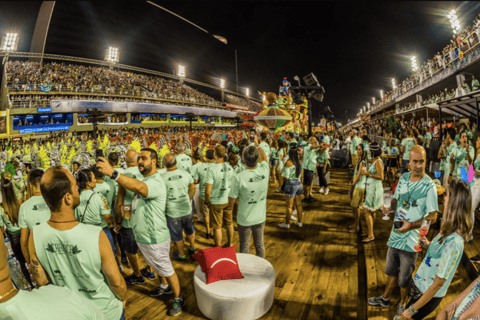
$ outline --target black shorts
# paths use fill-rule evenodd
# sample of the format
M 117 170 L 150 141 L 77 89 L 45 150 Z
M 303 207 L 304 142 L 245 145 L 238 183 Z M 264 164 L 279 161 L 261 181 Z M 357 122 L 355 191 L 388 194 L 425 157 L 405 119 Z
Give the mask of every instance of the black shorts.
M 15 257 L 22 266 L 25 265 L 26 261 L 24 257 L 21 249 L 20 234 L 20 233 L 15 234 L 11 234 L 7 231 L 8 238 L 9 238 L 12 250 Z
M 313 180 L 313 179 L 315 172 L 310 170 L 304 169 L 304 185 L 308 186 L 312 184 Z
M 132 228 L 128 228 L 122 227 L 120 230 L 119 234 L 121 235 L 121 245 L 125 251 L 126 252 L 130 254 L 137 254 L 139 250 L 139 249 L 135 240 L 135 239 Z

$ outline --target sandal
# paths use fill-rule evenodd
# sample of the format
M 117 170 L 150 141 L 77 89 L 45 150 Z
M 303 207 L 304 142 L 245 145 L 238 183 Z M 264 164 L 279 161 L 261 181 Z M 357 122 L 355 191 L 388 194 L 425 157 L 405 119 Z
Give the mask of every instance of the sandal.
M 371 238 L 367 238 L 361 241 L 364 243 L 368 243 L 375 240 L 375 237 L 369 237 Z

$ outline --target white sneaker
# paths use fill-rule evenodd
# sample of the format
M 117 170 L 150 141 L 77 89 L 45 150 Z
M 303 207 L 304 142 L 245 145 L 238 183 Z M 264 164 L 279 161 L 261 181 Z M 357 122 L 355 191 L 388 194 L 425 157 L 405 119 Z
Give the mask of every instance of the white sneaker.
M 286 229 L 289 229 L 290 227 L 290 225 L 285 223 L 282 223 L 278 225 L 278 227 Z
M 302 227 L 304 225 L 300 222 L 296 221 L 293 223 L 299 227 Z
M 325 192 L 323 187 L 321 187 L 319 191 L 320 195 L 321 194 Z
M 295 221 L 297 221 L 297 218 L 292 215 L 290 216 L 290 220 Z
M 295 210 L 297 209 L 293 210 L 292 215 L 296 215 L 295 216 L 297 215 L 297 210 Z
M 281 193 L 282 191 L 283 190 L 279 189 L 274 192 L 276 193 Z
M 329 191 L 329 188 L 326 188 L 325 191 L 325 195 L 328 195 Z

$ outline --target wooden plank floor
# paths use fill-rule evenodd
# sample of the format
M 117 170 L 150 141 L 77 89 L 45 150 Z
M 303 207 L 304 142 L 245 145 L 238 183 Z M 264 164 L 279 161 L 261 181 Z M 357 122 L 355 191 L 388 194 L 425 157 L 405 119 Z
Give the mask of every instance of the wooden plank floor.
M 294 226 L 289 230 L 279 229 L 276 225 L 284 221 L 285 211 L 284 194 L 272 193 L 278 185 L 272 185 L 269 190 L 265 233 L 266 259 L 274 266 L 276 273 L 275 298 L 272 309 L 260 319 L 357 319 L 358 276 L 357 257 L 357 236 L 346 232 L 348 223 L 353 223 L 352 211 L 348 204 L 348 197 L 346 193 L 348 186 L 348 171 L 331 171 L 330 193 L 326 196 L 317 194 L 313 196 L 320 200 L 304 206 L 304 224 L 302 228 Z M 160 284 L 158 278 L 153 281 L 147 280 L 147 284 L 129 286 L 126 311 L 126 319 L 161 319 L 167 314 L 167 304 L 170 297 L 166 296 L 155 298 L 149 296 L 148 292 Z M 173 261 L 174 267 L 179 277 L 182 295 L 186 298 L 187 309 L 177 319 L 206 319 L 196 306 L 193 282 L 193 273 L 198 264 L 193 258 L 188 258 L 186 262 Z M 204 224 L 196 224 L 196 243 L 199 248 L 208 248 L 213 246 L 213 240 L 206 240 Z M 130 275 L 133 271 L 124 264 L 124 275 Z M 140 253 L 140 266 L 146 265 Z M 255 253 L 252 240 L 250 253 Z M 238 232 L 233 240 L 238 244 Z
M 276 272 L 275 299 L 272 308 L 261 319 L 269 320 L 286 319 L 392 319 L 396 312 L 396 308 L 375 308 L 366 305 L 366 298 L 383 293 L 386 279 L 384 272 L 386 253 L 386 244 L 391 228 L 392 220 L 384 221 L 381 214 L 377 214 L 375 229 L 376 240 L 366 245 L 360 244 L 358 235 L 347 233 L 347 227 L 353 223 L 353 214 L 347 194 L 349 174 L 347 170 L 334 169 L 331 173 L 330 193 L 326 195 L 313 194 L 318 201 L 304 206 L 304 225 L 301 229 L 293 225 L 290 230 L 278 229 L 277 224 L 284 221 L 285 211 L 284 196 L 273 192 L 278 186 L 272 185 L 269 190 L 265 234 L 266 258 L 274 267 Z M 126 319 L 160 319 L 167 318 L 168 301 L 172 297 L 164 296 L 154 298 L 147 294 L 159 284 L 158 278 L 143 285 L 129 285 L 126 312 Z M 192 278 L 194 271 L 198 264 L 194 259 L 189 257 L 186 262 L 173 261 L 174 267 L 179 277 L 182 295 L 186 300 L 187 309 L 177 319 L 206 319 L 197 308 Z M 465 268 L 461 264 L 448 292 L 437 310 L 428 319 L 434 320 L 438 311 L 448 303 L 471 283 Z M 197 247 L 208 248 L 214 245 L 213 240 L 206 240 L 204 224 L 196 224 L 197 235 L 196 239 Z M 476 250 L 480 253 L 480 229 L 471 247 L 472 252 Z M 398 288 L 392 296 L 392 304 L 396 303 L 399 297 Z M 124 264 L 124 275 L 130 275 L 133 271 Z M 144 267 L 145 263 L 140 253 L 140 266 Z M 249 253 L 255 253 L 252 241 Z M 238 244 L 238 234 L 235 233 L 234 241 Z

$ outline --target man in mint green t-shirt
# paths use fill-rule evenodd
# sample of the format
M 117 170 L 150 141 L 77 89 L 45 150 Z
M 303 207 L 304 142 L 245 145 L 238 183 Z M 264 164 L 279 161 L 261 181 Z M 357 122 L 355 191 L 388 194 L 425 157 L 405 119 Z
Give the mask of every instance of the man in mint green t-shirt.
M 183 142 L 179 142 L 176 146 L 177 154 L 176 158 L 177 164 L 178 169 L 184 170 L 188 172 L 189 173 L 191 172 L 191 168 L 193 164 L 191 157 L 185 154 L 185 146 Z
M 195 192 L 195 187 L 193 178 L 189 173 L 183 170 L 177 169 L 177 163 L 174 155 L 170 153 L 163 157 L 163 164 L 167 171 L 161 175 L 162 178 L 166 185 L 167 192 L 166 213 L 167 224 L 172 240 L 178 249 L 178 253 L 172 254 L 175 260 L 185 261 L 186 259 L 184 252 L 183 231 L 185 232 L 186 238 L 190 245 L 188 249 L 189 254 L 194 254 L 196 250 L 195 247 L 195 232 L 193 222 L 191 201 Z
M 256 255 L 263 258 L 265 255 L 265 248 L 263 240 L 264 228 L 266 217 L 267 194 L 268 190 L 269 172 L 269 166 L 262 148 L 258 148 L 250 146 L 243 150 L 242 158 L 246 165 L 246 169 L 234 177 L 229 195 L 229 202 L 232 207 L 237 198 L 239 202 L 237 218 L 241 253 L 249 253 L 250 241 L 250 236 L 253 232 L 254 245 L 256 249 Z
M 208 170 L 205 181 L 205 205 L 209 206 L 210 214 L 210 219 L 211 225 L 214 231 L 215 246 L 221 246 L 222 238 L 222 227 L 225 227 L 227 231 L 227 246 L 233 246 L 233 234 L 234 230 L 232 216 L 233 206 L 229 206 L 228 195 L 229 195 L 231 182 L 234 175 L 234 170 L 229 164 L 224 162 L 224 158 L 226 151 L 222 145 L 217 145 L 214 152 L 215 162 Z M 255 137 L 255 143 L 258 143 L 256 135 Z
M 270 147 L 266 141 L 265 141 L 267 138 L 267 134 L 264 132 L 263 131 L 260 135 L 260 146 L 264 152 L 267 158 L 267 162 L 271 161 L 270 160 Z
M 310 137 L 309 142 L 310 143 L 303 148 L 303 157 L 302 166 L 304 174 L 304 194 L 305 198 L 301 201 L 308 203 L 315 201 L 316 199 L 312 197 L 313 178 L 314 178 L 317 165 L 317 153 L 319 146 L 317 141 L 315 137 Z
M 401 296 L 400 300 L 399 313 L 405 308 L 408 290 L 416 264 L 418 253 L 414 250 L 414 246 L 418 243 L 419 237 L 419 230 L 424 220 L 428 218 L 433 225 L 437 217 L 438 205 L 436 186 L 430 177 L 425 173 L 426 153 L 423 147 L 419 146 L 414 146 L 410 151 L 410 160 L 411 172 L 402 175 L 395 190 L 394 198 L 392 201 L 391 207 L 396 209 L 395 216 L 395 222 L 402 225 L 397 229 L 394 224 L 387 244 L 388 248 L 386 261 L 385 272 L 388 277 L 386 287 L 383 295 L 368 299 L 368 304 L 376 306 L 389 306 L 391 293 L 398 283 L 400 287 Z
M 128 190 L 133 191 L 135 195 L 132 205 L 132 218 L 133 230 L 137 244 L 147 263 L 161 276 L 165 277 L 174 295 L 173 304 L 169 312 L 170 315 L 179 315 L 182 311 L 185 305 L 184 299 L 180 295 L 180 287 L 177 275 L 171 263 L 170 256 L 170 243 L 171 245 L 170 233 L 167 226 L 165 212 L 167 192 L 165 183 L 157 170 L 158 156 L 156 151 L 150 148 L 143 148 L 138 157 L 138 168 L 143 177 L 140 181 L 118 173 L 101 157 L 97 165 L 102 173 L 117 181 L 119 185 Z
M 107 320 L 105 316 L 92 302 L 71 289 L 52 285 L 42 286 L 38 289 L 34 289 L 30 292 L 26 290 L 18 290 L 14 287 L 13 282 L 9 274 L 9 266 L 6 258 L 8 254 L 4 242 L 3 234 L 0 233 L 0 274 L 6 274 L 6 277 L 0 281 L 0 313 L 2 319 L 23 320 L 62 320 L 67 319 L 90 320 Z
M 414 140 L 412 136 L 413 136 L 412 132 L 409 130 L 407 130 L 407 138 L 403 139 L 401 143 L 401 153 L 403 153 L 402 163 L 401 165 L 400 174 L 404 173 L 406 169 L 406 165 L 407 165 L 410 159 L 410 150 L 415 144 Z

